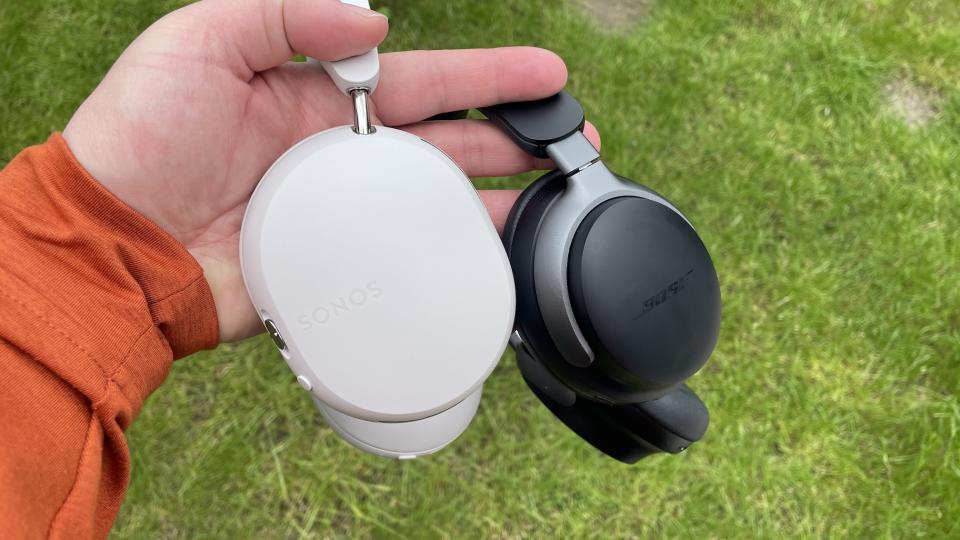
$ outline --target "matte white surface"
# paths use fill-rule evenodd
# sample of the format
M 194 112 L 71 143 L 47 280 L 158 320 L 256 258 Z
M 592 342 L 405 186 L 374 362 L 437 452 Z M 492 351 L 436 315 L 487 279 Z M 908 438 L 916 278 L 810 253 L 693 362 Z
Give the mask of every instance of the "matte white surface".
M 459 403 L 447 410 L 425 419 L 410 422 L 388 423 L 372 422 L 355 418 L 336 411 L 315 398 L 315 403 L 327 422 L 340 436 L 359 449 L 382 456 L 403 459 L 409 459 L 419 456 L 434 453 L 449 444 L 465 431 L 476 412 L 482 393 L 482 386 Z
M 413 135 L 383 127 L 372 135 L 357 135 L 348 127 L 340 127 L 312 136 L 291 149 L 269 169 L 250 200 L 241 234 L 241 262 L 247 289 L 256 308 L 274 321 L 288 348 L 288 362 L 295 373 L 310 380 L 314 397 L 350 416 L 377 421 L 406 421 L 424 418 L 450 408 L 480 388 L 502 354 L 512 327 L 515 301 L 512 274 L 501 242 L 471 183 L 446 155 Z

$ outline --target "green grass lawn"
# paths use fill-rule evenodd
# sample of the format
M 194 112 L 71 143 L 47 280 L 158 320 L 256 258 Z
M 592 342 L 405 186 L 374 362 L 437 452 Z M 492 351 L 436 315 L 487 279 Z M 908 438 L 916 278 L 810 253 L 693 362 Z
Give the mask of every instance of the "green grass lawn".
M 479 414 L 466 434 L 437 456 L 411 462 L 388 461 L 355 451 L 329 430 L 268 340 L 259 338 L 180 361 L 129 432 L 133 453 L 133 480 L 115 528 L 116 538 L 529 537 L 957 537 L 960 533 L 960 152 L 960 6 L 954 1 L 873 0 L 820 2 L 742 0 L 617 2 L 613 0 L 563 1 L 383 0 L 393 26 L 384 50 L 536 44 L 564 56 L 571 72 L 569 86 L 603 134 L 605 159 L 616 170 L 665 194 L 691 217 L 712 252 L 723 286 L 725 314 L 719 349 L 692 384 L 711 408 L 712 424 L 705 440 L 680 457 L 659 456 L 629 467 L 605 458 L 566 430 L 526 389 L 509 352 L 488 382 Z M 1 0 L 0 5 L 0 163 L 61 127 L 131 38 L 178 2 L 103 0 Z M 522 187 L 527 177 L 477 181 L 478 187 Z

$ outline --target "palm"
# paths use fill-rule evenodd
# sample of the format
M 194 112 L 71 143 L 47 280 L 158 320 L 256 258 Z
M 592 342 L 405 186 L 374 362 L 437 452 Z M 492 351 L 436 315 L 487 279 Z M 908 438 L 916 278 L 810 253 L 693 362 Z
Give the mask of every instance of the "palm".
M 264 21 L 232 22 L 241 28 L 224 29 L 223 35 L 198 41 L 197 29 L 210 27 L 207 11 L 224 8 L 266 10 L 277 2 L 252 0 L 245 8 L 216 0 L 191 6 L 157 22 L 127 49 L 95 92 L 77 112 L 63 134 L 81 162 L 113 193 L 178 238 L 200 262 L 214 293 L 223 341 L 252 335 L 260 324 L 245 294 L 238 263 L 238 237 L 244 208 L 254 187 L 270 164 L 286 149 L 306 135 L 350 122 L 350 104 L 316 65 L 283 62 L 293 51 L 268 33 L 258 49 L 248 32 L 264 32 Z M 534 99 L 561 89 L 566 75 L 561 62 L 549 53 L 532 49 L 497 50 L 400 53 L 382 56 L 382 82 L 374 101 L 377 122 L 400 126 L 426 137 L 449 153 L 470 174 L 512 174 L 538 165 L 521 154 L 491 128 L 479 122 L 421 123 L 423 119 L 445 110 L 486 105 L 507 99 Z M 321 44 L 302 38 L 304 53 L 333 59 L 362 51 L 318 51 Z M 500 80 L 485 82 L 484 68 L 501 74 Z M 513 197 L 487 198 L 495 204 L 506 208 Z M 231 29 L 241 36 L 240 43 L 230 42 Z M 288 42 L 297 45 L 288 23 Z M 270 19 L 270 12 L 249 15 Z M 293 9 L 294 1 L 288 0 L 286 10 Z

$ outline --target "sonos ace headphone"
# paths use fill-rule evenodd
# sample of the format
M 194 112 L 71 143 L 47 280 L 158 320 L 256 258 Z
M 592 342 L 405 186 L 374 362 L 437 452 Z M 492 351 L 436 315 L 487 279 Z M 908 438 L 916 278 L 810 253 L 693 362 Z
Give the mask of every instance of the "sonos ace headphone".
M 267 171 L 251 197 L 241 229 L 240 256 L 244 280 L 252 302 L 281 353 L 332 429 L 354 446 L 375 454 L 403 459 L 439 451 L 463 432 L 477 411 L 484 381 L 504 353 L 512 328 L 515 306 L 513 277 L 499 237 L 468 177 L 445 154 L 424 140 L 403 131 L 369 124 L 366 95 L 374 91 L 380 74 L 376 49 L 363 55 L 322 65 L 340 90 L 354 98 L 354 126 L 341 126 L 310 136 L 286 152 Z M 350 0 L 352 4 L 369 7 L 365 0 Z
M 629 463 L 656 452 L 679 453 L 703 436 L 708 424 L 708 412 L 702 401 L 683 383 L 705 364 L 718 339 L 721 311 L 719 282 L 709 254 L 690 222 L 674 205 L 652 190 L 613 174 L 602 162 L 599 154 L 583 134 L 584 114 L 578 102 L 565 92 L 541 101 L 496 106 L 480 110 L 532 156 L 552 158 L 558 168 L 538 179 L 523 192 L 508 217 L 503 241 L 514 273 L 517 298 L 516 329 L 511 339 L 523 378 L 534 393 L 556 416 L 581 437 L 613 458 Z

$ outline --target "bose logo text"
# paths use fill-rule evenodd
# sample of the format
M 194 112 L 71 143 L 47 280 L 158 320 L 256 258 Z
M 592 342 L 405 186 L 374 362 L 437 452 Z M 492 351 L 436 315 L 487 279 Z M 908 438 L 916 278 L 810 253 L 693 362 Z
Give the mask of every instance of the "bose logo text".
M 679 294 L 685 287 L 688 282 L 692 277 L 694 270 L 690 269 L 689 271 L 662 289 L 657 293 L 644 301 L 642 311 L 632 319 L 636 321 L 671 298 Z
M 375 281 L 369 281 L 364 288 L 357 288 L 350 291 L 345 295 L 316 308 L 307 314 L 302 314 L 297 318 L 302 330 L 311 330 L 314 326 L 325 324 L 350 312 L 361 308 L 371 300 L 382 296 L 382 290 Z

